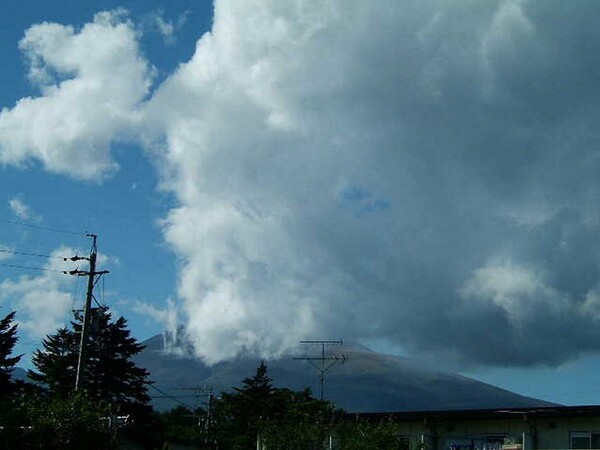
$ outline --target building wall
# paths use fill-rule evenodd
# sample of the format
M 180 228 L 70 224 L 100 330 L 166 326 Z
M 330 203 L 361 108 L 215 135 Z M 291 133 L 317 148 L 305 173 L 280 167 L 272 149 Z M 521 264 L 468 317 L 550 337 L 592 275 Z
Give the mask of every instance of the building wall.
M 517 413 L 495 418 L 473 418 L 467 419 L 449 416 L 443 419 L 438 418 L 412 419 L 407 420 L 395 419 L 394 425 L 397 435 L 409 441 L 409 450 L 450 450 L 452 444 L 455 450 L 548 450 L 571 449 L 571 437 L 575 432 L 579 436 L 589 435 L 590 448 L 600 449 L 600 410 L 598 416 L 588 416 L 536 417 L 531 414 Z M 266 450 L 259 440 L 257 449 Z
M 448 450 L 451 444 L 455 444 L 456 450 L 462 450 L 468 446 L 474 444 L 476 448 L 494 449 L 492 441 L 506 437 L 515 443 L 515 448 L 520 448 L 524 450 L 537 449 L 543 450 L 560 449 L 571 449 L 571 433 L 598 433 L 600 438 L 600 417 L 556 417 L 531 419 L 518 414 L 515 418 L 485 419 L 452 419 L 432 421 L 433 420 L 397 422 L 397 435 L 410 437 L 411 449 L 418 448 L 420 443 L 425 443 L 426 450 Z M 481 447 L 486 440 L 490 443 L 485 447 Z
M 572 417 L 570 418 L 544 419 L 538 420 L 538 448 L 543 449 L 554 449 L 558 448 L 565 449 L 571 448 L 570 436 L 574 433 L 581 433 L 583 432 L 600 434 L 600 417 Z

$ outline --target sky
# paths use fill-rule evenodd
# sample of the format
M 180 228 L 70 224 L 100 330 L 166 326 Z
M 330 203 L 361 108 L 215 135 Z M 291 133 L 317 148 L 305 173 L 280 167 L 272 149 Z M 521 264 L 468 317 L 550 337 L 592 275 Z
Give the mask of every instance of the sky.
M 599 5 L 596 1 L 326 0 L 171 1 L 125 1 L 49 2 L 9 0 L 0 27 L 0 249 L 53 256 L 49 258 L 0 252 L 0 313 L 17 310 L 23 351 L 30 352 L 44 335 L 59 327 L 82 302 L 84 283 L 59 271 L 73 266 L 60 258 L 89 251 L 88 232 L 99 234 L 100 268 L 111 271 L 97 287 L 99 300 L 126 317 L 139 340 L 183 324 L 197 356 L 210 364 L 248 353 L 267 358 L 282 356 L 304 339 L 342 339 L 362 342 L 382 351 L 410 356 L 531 396 L 567 404 L 600 403 L 600 387 L 595 375 L 600 367 L 600 159 L 597 126 L 600 63 L 597 50 Z

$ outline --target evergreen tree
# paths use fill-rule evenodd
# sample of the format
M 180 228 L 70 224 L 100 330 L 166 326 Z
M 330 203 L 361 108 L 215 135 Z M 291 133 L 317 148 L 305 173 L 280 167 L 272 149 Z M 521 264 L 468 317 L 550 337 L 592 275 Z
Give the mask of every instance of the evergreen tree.
M 267 374 L 267 365 L 261 361 L 254 376 L 245 378 L 241 388 L 234 387 L 232 393 L 222 393 L 222 399 L 217 404 L 218 427 L 220 432 L 220 441 L 226 448 L 237 449 L 251 448 L 255 442 L 260 422 L 269 418 L 271 414 L 273 391 L 272 380 Z
M 224 448 L 233 449 L 246 449 L 255 447 L 258 434 L 265 438 L 269 448 L 285 448 L 293 440 L 299 444 L 296 448 L 307 449 L 306 443 L 311 439 L 322 446 L 325 432 L 338 412 L 330 402 L 314 399 L 309 388 L 299 392 L 284 388 L 275 388 L 272 384 L 272 379 L 268 376 L 266 363 L 261 362 L 253 377 L 244 378 L 242 388 L 234 388 L 232 393 L 222 393 L 221 400 L 216 402 L 216 414 L 219 444 Z M 285 441 L 280 445 L 275 436 L 281 436 Z
M 125 319 L 121 317 L 114 321 L 107 307 L 92 309 L 91 331 L 87 346 L 82 388 L 90 398 L 103 403 L 117 405 L 129 410 L 128 406 L 145 404 L 149 401 L 146 385 L 150 383 L 147 379 L 149 374 L 147 370 L 137 367 L 131 359 L 144 348 L 131 336 Z M 32 380 L 44 383 L 53 394 L 64 396 L 74 389 L 81 327 L 81 321 L 71 323 L 72 329 L 60 328 L 56 334 L 48 336 L 43 342 L 43 350 L 35 352 L 32 360 L 37 372 L 31 370 L 29 375 Z
M 1 320 L 0 321 L 0 395 L 3 395 L 11 391 L 13 384 L 11 380 L 12 371 L 23 355 L 15 356 L 11 356 L 14 347 L 18 339 L 16 334 L 17 332 L 17 324 L 13 323 L 15 315 L 14 310 Z
M 32 362 L 39 372 L 28 370 L 28 377 L 33 381 L 45 384 L 50 392 L 60 397 L 66 397 L 71 394 L 75 386 L 76 370 L 78 358 L 79 336 L 65 327 L 61 327 L 55 334 L 47 336 L 42 342 L 43 350 L 37 350 L 33 353 Z
M 235 394 L 230 396 L 231 401 L 235 404 L 242 410 L 250 410 L 252 414 L 255 418 L 268 417 L 272 414 L 272 402 L 274 389 L 272 385 L 272 380 L 267 373 L 267 366 L 263 360 L 257 368 L 254 376 L 245 378 L 242 382 L 244 387 L 240 388 L 234 387 Z

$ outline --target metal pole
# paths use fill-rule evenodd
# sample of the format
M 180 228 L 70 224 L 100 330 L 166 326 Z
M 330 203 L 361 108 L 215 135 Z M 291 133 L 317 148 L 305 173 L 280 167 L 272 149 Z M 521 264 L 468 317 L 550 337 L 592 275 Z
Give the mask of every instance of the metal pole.
M 343 340 L 306 340 L 304 341 L 300 341 L 301 344 L 317 344 L 321 345 L 321 353 L 320 357 L 297 357 L 292 359 L 297 360 L 303 360 L 309 362 L 319 373 L 320 399 L 324 401 L 324 383 L 327 372 L 333 368 L 336 364 L 341 363 L 343 364 L 347 359 L 345 355 L 326 357 L 325 354 L 325 345 L 343 345 Z M 319 360 L 320 364 L 315 363 Z

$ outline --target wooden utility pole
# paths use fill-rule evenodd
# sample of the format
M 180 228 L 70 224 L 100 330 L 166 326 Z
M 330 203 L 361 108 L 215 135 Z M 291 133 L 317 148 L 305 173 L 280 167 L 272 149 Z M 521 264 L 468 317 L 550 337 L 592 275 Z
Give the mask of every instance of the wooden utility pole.
M 96 283 L 100 276 L 109 273 L 108 271 L 96 271 L 97 253 L 97 235 L 93 234 L 87 234 L 87 236 L 92 238 L 92 245 L 89 257 L 84 257 L 76 256 L 64 259 L 74 261 L 85 260 L 89 261 L 89 271 L 72 270 L 66 273 L 76 276 L 88 276 L 88 281 L 85 304 L 83 314 L 81 333 L 77 367 L 75 385 L 75 391 L 80 390 L 83 386 L 85 376 L 86 356 L 87 348 L 90 334 L 92 309 L 93 291 Z

